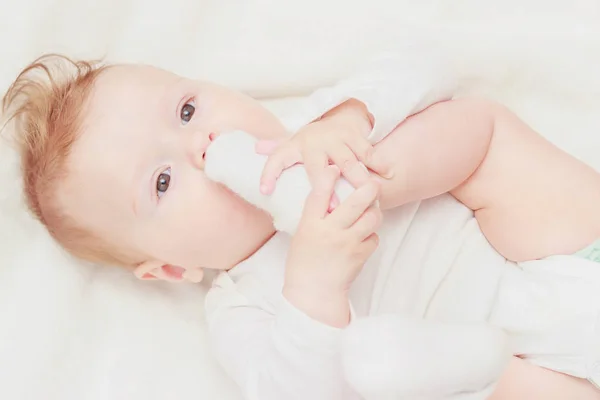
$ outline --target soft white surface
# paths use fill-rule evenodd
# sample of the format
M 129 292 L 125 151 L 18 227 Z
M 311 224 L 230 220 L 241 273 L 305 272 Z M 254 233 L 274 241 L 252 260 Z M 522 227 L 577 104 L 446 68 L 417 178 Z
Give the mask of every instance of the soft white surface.
M 473 92 L 486 93 L 505 102 L 557 144 L 600 169 L 600 60 L 600 3 L 594 0 L 550 1 L 414 0 L 311 0 L 297 1 L 257 0 L 176 0 L 171 2 L 134 0 L 36 0 L 22 1 L 0 0 L 4 16 L 0 29 L 3 60 L 0 66 L 0 87 L 3 91 L 23 65 L 44 51 L 61 51 L 76 56 L 101 57 L 105 52 L 111 60 L 131 60 L 149 62 L 194 77 L 212 79 L 261 96 L 301 95 L 313 88 L 327 84 L 368 55 L 409 37 L 429 37 L 455 49 L 456 61 L 463 66 Z M 8 399 L 134 399 L 237 399 L 236 390 L 208 358 L 202 319 L 202 291 L 194 287 L 140 283 L 118 271 L 90 268 L 69 262 L 25 213 L 19 199 L 15 156 L 3 146 L 0 150 L 0 172 L 3 184 L 0 193 L 0 397 Z M 288 107 L 287 101 L 270 106 Z

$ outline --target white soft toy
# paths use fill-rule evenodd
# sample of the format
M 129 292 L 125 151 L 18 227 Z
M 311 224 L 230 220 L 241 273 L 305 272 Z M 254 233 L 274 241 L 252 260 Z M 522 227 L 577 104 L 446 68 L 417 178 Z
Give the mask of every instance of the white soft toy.
M 483 400 L 488 397 L 510 358 L 506 337 L 501 331 L 484 324 L 456 324 L 422 320 L 400 315 L 390 315 L 381 317 L 370 317 L 357 320 L 346 330 L 342 347 L 342 358 L 346 379 L 352 387 L 366 399 L 451 400 Z M 305 169 L 302 165 L 296 165 L 284 171 L 279 178 L 274 192 L 268 196 L 260 193 L 260 177 L 268 157 L 255 153 L 256 139 L 241 130 L 220 134 L 207 149 L 205 172 L 209 178 L 224 185 L 250 203 L 272 215 L 276 229 L 291 234 L 295 232 L 301 217 L 305 200 L 311 189 Z M 341 177 L 336 186 L 336 193 L 342 201 L 355 189 Z

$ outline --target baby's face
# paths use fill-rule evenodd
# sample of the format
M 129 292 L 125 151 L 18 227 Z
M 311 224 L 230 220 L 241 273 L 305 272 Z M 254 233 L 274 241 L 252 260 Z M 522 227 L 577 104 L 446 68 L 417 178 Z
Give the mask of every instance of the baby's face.
M 75 144 L 69 160 L 69 172 L 60 199 L 73 217 L 102 237 L 112 236 L 127 249 L 140 255 L 140 261 L 157 262 L 190 268 L 199 267 L 221 269 L 229 268 L 249 255 L 273 233 L 273 227 L 265 215 L 206 178 L 203 172 L 205 151 L 215 134 L 228 129 L 242 129 L 261 138 L 274 138 L 285 134 L 284 128 L 274 116 L 253 99 L 234 91 L 212 84 L 185 79 L 165 71 L 145 66 L 116 66 L 104 72 L 97 81 L 85 114 L 82 135 Z

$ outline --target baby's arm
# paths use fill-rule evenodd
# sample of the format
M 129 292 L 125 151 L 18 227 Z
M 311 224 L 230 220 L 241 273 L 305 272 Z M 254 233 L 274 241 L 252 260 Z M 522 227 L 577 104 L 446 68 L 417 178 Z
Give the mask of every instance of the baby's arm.
M 205 306 L 212 352 L 231 379 L 238 385 L 244 400 L 360 400 L 348 387 L 343 378 L 337 348 L 342 330 L 325 325 L 313 320 L 297 309 L 281 296 L 277 304 L 265 304 L 259 300 L 246 297 L 226 275 L 221 275 L 207 294 Z M 241 285 L 252 285 L 258 283 L 250 281 Z
M 552 255 L 573 253 L 600 237 L 600 175 L 591 168 L 557 148 L 534 131 L 507 109 L 495 103 L 476 99 L 459 99 L 436 104 L 406 120 L 376 146 L 376 152 L 392 165 L 395 176 L 390 180 L 382 180 L 381 207 L 388 208 L 449 192 L 474 211 L 482 230 L 490 242 L 503 256 L 514 261 L 521 261 L 540 258 Z

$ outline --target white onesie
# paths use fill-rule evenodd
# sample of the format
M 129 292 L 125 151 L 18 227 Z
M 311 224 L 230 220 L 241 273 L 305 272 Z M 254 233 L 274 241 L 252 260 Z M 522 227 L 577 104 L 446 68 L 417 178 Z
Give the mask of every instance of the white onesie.
M 600 269 L 598 264 L 570 256 L 559 256 L 518 265 L 508 262 L 494 251 L 482 234 L 470 210 L 447 194 L 385 212 L 383 225 L 379 232 L 382 242 L 353 285 L 350 298 L 355 318 L 400 315 L 441 321 L 488 324 L 503 329 L 509 336 L 510 353 L 522 356 L 539 365 L 600 383 L 600 335 L 597 325 L 600 313 Z M 289 235 L 278 233 L 254 255 L 228 272 L 218 275 L 206 299 L 206 312 L 215 355 L 249 400 L 320 400 L 393 399 L 393 388 L 383 397 L 367 390 L 357 393 L 361 383 L 349 382 L 360 369 L 363 375 L 384 374 L 371 364 L 353 365 L 352 349 L 342 348 L 344 331 L 330 327 L 313 320 L 292 306 L 281 294 Z M 323 89 L 308 98 L 292 118 L 281 118 L 292 132 L 351 97 L 362 100 L 375 118 L 375 126 L 370 138 L 374 143 L 382 138 L 420 104 L 407 104 L 402 94 L 408 79 L 402 72 L 408 57 L 390 55 L 360 74 L 331 88 Z M 415 76 L 412 64 L 409 86 L 422 79 L 424 105 L 441 95 L 430 90 L 436 87 L 431 74 L 435 69 L 421 69 L 422 75 Z M 348 344 L 381 353 L 388 342 L 381 340 Z

